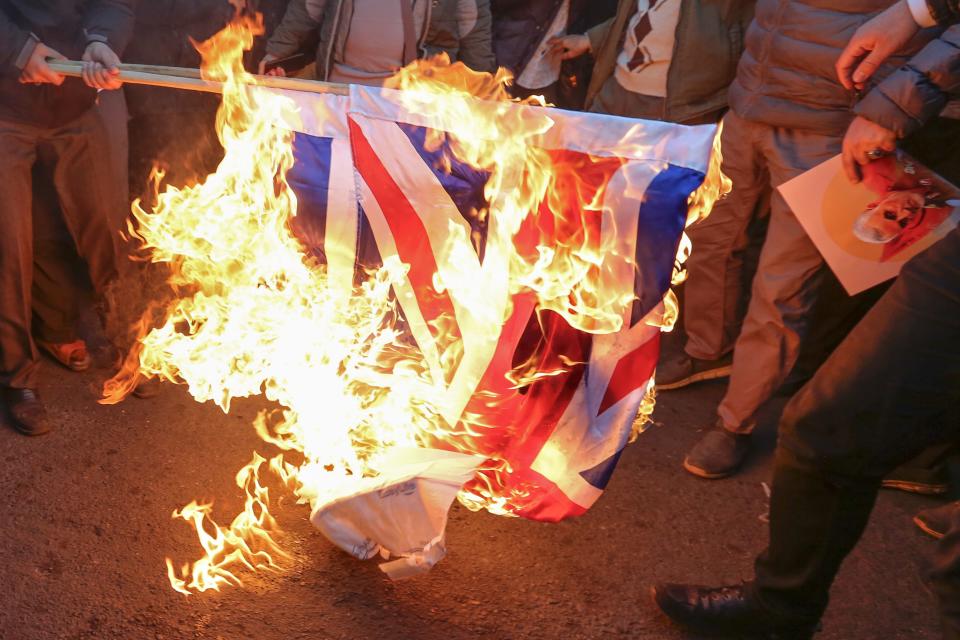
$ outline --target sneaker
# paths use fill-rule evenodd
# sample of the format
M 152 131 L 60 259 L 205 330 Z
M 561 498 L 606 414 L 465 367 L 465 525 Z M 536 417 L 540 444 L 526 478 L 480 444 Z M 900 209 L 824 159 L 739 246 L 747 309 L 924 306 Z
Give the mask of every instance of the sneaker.
M 36 436 L 44 434 L 50 431 L 45 408 L 35 390 L 31 389 L 21 389 L 9 388 L 4 390 L 3 397 L 11 418 L 13 427 L 22 434 L 30 436 Z
M 943 538 L 950 526 L 955 514 L 960 508 L 960 501 L 954 501 L 940 506 L 922 510 L 915 516 L 913 520 L 920 530 L 929 535 L 937 539 Z
M 652 593 L 654 601 L 664 614 L 676 623 L 695 631 L 713 636 L 720 634 L 732 638 L 762 638 L 782 640 L 810 640 L 819 629 L 819 620 L 784 615 L 766 608 L 752 594 L 748 584 L 712 588 L 681 584 L 662 584 L 653 588 Z
M 729 377 L 732 367 L 732 353 L 717 360 L 702 360 L 693 358 L 682 351 L 675 356 L 666 358 L 658 364 L 655 379 L 657 389 L 662 391 L 679 389 L 698 382 Z
M 744 461 L 749 449 L 749 435 L 734 434 L 721 426 L 717 426 L 706 433 L 703 437 L 690 451 L 683 463 L 684 468 L 693 475 L 708 479 L 717 479 L 726 477 L 736 472 Z

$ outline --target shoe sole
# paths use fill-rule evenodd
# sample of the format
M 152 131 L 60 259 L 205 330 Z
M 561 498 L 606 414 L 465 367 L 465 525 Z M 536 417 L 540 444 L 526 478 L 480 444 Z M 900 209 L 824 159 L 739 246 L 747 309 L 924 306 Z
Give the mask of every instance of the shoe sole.
M 697 383 L 722 378 L 729 377 L 732 370 L 732 364 L 717 368 L 698 372 L 680 380 L 669 383 L 656 383 L 656 389 L 665 391 L 679 389 Z
M 914 516 L 913 521 L 918 528 L 923 532 L 928 535 L 938 540 L 943 538 L 945 534 L 943 532 L 939 532 L 929 527 L 919 516 Z
M 948 484 L 931 484 L 913 483 L 905 481 L 889 480 L 885 480 L 881 483 L 883 488 L 893 489 L 915 494 L 933 496 L 942 495 L 948 492 Z
M 712 473 L 689 463 L 688 459 L 685 459 L 683 463 L 684 469 L 693 475 L 705 479 L 720 479 L 728 477 L 736 473 L 739 469 L 739 464 L 737 467 L 725 472 L 716 473 Z

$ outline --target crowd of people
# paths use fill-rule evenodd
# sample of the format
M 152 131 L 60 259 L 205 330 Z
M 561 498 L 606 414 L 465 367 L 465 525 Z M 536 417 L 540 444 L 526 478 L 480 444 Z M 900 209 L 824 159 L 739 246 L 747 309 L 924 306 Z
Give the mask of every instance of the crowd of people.
M 130 264 L 118 232 L 125 223 L 130 196 L 144 193 L 153 166 L 165 169 L 164 180 L 178 185 L 210 172 L 220 153 L 214 134 L 215 99 L 200 93 L 120 85 L 119 66 L 122 61 L 195 68 L 200 59 L 192 44 L 218 32 L 240 8 L 263 13 L 266 32 L 247 60 L 251 70 L 377 87 L 408 62 L 441 52 L 477 71 L 511 70 L 515 96 L 541 95 L 559 107 L 691 125 L 722 122 L 723 172 L 733 180 L 733 191 L 689 231 L 694 246 L 682 292 L 682 327 L 665 346 L 657 374 L 658 389 L 666 391 L 717 378 L 730 378 L 715 419 L 682 464 L 688 472 L 709 480 L 732 476 L 746 459 L 759 412 L 777 393 L 792 395 L 780 420 L 772 486 L 769 548 L 757 559 L 755 580 L 738 586 L 659 585 L 653 597 L 666 614 L 682 624 L 712 632 L 787 638 L 811 638 L 826 607 L 831 580 L 863 531 L 881 485 L 935 494 L 950 490 L 946 470 L 960 437 L 960 229 L 909 261 L 896 280 L 853 297 L 845 293 L 776 187 L 839 154 L 850 182 L 861 180 L 861 168 L 902 147 L 955 184 L 960 184 L 960 119 L 949 100 L 960 91 L 960 12 L 957 0 L 499 0 L 249 0 L 0 0 L 0 362 L 0 387 L 11 424 L 26 436 L 46 433 L 51 425 L 37 390 L 40 350 L 74 372 L 89 368 L 91 357 L 77 327 L 79 308 L 91 291 L 100 300 Z M 952 502 L 918 516 L 918 524 L 941 540 L 932 581 L 940 603 L 945 637 L 960 638 L 960 503 Z M 83 81 L 67 80 L 49 64 L 56 59 L 83 60 Z M 138 394 L 156 393 L 144 384 Z

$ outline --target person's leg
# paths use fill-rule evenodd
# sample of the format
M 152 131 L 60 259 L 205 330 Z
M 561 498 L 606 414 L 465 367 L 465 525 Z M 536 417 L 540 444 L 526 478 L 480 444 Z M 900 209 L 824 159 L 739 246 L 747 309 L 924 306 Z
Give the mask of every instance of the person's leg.
M 693 224 L 687 231 L 692 244 L 691 254 L 686 263 L 687 278 L 683 285 L 680 321 L 683 338 L 665 341 L 657 368 L 656 383 L 659 390 L 678 389 L 697 382 L 724 377 L 730 372 L 730 351 L 741 316 L 741 299 L 744 291 L 742 275 L 751 229 L 769 190 L 769 180 L 762 159 L 754 142 L 757 127 L 730 112 L 724 117 L 721 137 L 723 155 L 722 170 L 733 182 L 732 191 L 715 205 L 707 217 Z
M 55 156 L 54 180 L 64 218 L 76 244 L 78 253 L 86 262 L 90 280 L 97 295 L 101 297 L 127 263 L 120 257 L 120 235 L 113 222 L 117 219 L 115 210 L 118 200 L 114 189 L 122 188 L 112 174 L 112 164 L 107 135 L 99 115 L 92 109 L 76 121 L 52 133 L 47 142 Z
M 58 344 L 71 343 L 78 339 L 77 324 L 81 305 L 88 295 L 89 281 L 85 273 L 85 267 L 77 254 L 73 240 L 63 218 L 52 177 L 52 162 L 50 158 L 44 158 L 43 148 L 33 170 L 34 273 L 32 287 L 33 333 L 36 338 L 47 343 Z
M 0 387 L 20 389 L 35 388 L 37 383 L 38 354 L 31 336 L 31 285 L 33 274 L 32 180 L 31 169 L 35 161 L 37 132 L 33 128 L 0 120 L 0 228 Z
M 842 560 L 859 539 L 884 474 L 931 445 L 956 439 L 960 433 L 960 416 L 957 409 L 960 398 L 960 231 L 954 231 L 939 243 L 907 264 L 897 281 L 786 408 L 782 421 L 771 501 L 770 548 L 757 560 L 756 585 L 758 597 L 773 608 L 813 614 L 826 607 L 828 590 Z
M 823 266 L 822 257 L 779 192 L 774 192 L 771 198 L 771 218 L 753 285 L 750 303 L 736 344 L 729 387 L 717 411 L 725 429 L 737 434 L 749 434 L 755 425 L 755 414 L 781 384 L 797 360 L 801 340 L 813 305 Z M 768 128 L 763 140 L 764 151 L 774 188 L 831 158 L 840 151 L 840 138 L 783 129 Z
M 897 281 L 790 403 L 782 419 L 771 498 L 769 547 L 757 560 L 755 581 L 747 587 L 708 588 L 685 585 L 663 585 L 654 590 L 658 604 L 674 619 L 693 626 L 723 629 L 743 634 L 792 629 L 797 637 L 812 638 L 812 624 L 826 608 L 829 589 L 844 557 L 857 542 L 868 519 L 883 474 L 929 445 L 960 437 L 957 402 L 960 397 L 960 229 L 908 263 Z M 944 604 L 944 619 L 956 618 L 957 558 L 948 543 L 941 555 L 941 569 L 935 576 Z

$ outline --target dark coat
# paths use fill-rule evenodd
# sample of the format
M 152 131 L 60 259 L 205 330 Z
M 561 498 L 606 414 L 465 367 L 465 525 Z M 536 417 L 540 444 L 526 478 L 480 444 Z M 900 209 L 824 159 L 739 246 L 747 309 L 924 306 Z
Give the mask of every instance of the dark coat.
M 18 83 L 22 69 L 39 41 L 71 59 L 79 60 L 90 41 L 105 41 L 118 55 L 122 54 L 132 34 L 134 18 L 133 9 L 134 0 L 0 0 L 0 119 L 48 127 L 61 126 L 79 117 L 93 105 L 97 93 L 77 79 L 69 78 L 60 87 L 48 84 L 26 85 Z
M 136 10 L 135 36 L 128 49 L 123 61 L 133 63 L 195 68 L 200 66 L 200 57 L 191 40 L 199 42 L 207 39 L 225 26 L 236 12 L 228 0 L 140 0 Z M 210 103 L 216 103 L 215 98 L 197 92 L 176 90 L 138 85 L 126 85 L 125 90 L 131 115 L 137 117 L 145 115 L 197 110 Z
M 527 64 L 535 52 L 543 36 L 543 31 L 551 25 L 562 4 L 562 0 L 491 0 L 493 50 L 499 66 L 506 68 L 518 75 Z M 616 10 L 617 0 L 570 0 L 567 33 L 581 33 L 613 16 Z

